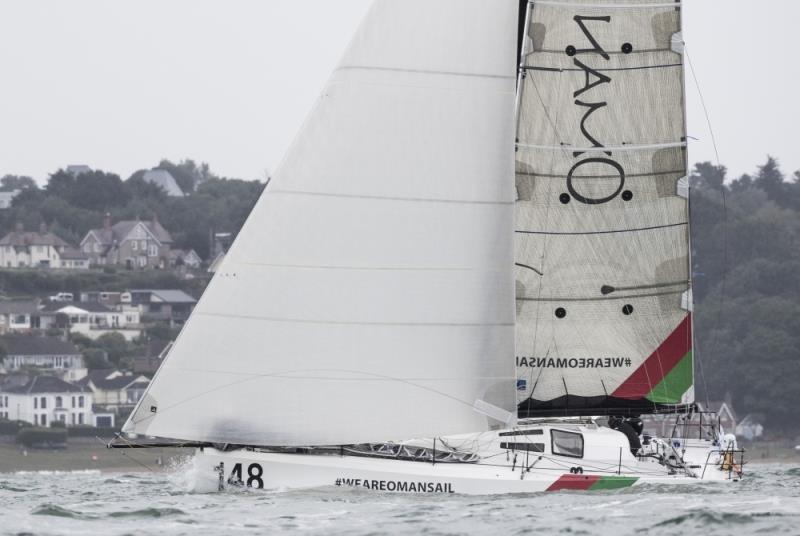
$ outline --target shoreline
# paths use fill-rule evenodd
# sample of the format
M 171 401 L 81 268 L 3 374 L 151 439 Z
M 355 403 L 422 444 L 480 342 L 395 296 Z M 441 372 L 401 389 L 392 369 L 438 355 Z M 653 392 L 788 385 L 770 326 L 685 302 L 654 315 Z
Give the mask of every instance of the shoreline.
M 70 439 L 66 449 L 61 450 L 45 449 L 27 449 L 16 444 L 5 442 L 0 443 L 0 474 L 8 474 L 30 472 L 75 472 L 99 470 L 104 473 L 166 471 L 192 455 L 194 449 L 155 449 L 145 452 L 138 451 L 129 453 L 109 448 L 95 439 Z

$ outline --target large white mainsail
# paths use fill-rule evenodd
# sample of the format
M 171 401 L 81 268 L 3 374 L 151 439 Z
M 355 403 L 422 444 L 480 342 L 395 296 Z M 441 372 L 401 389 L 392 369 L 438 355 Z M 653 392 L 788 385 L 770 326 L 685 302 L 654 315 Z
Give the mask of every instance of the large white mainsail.
M 528 9 L 519 104 L 517 167 L 517 358 L 521 415 L 624 413 L 644 412 L 693 400 L 688 185 L 680 2 L 656 0 L 534 0 Z
M 510 412 L 514 409 L 513 212 L 515 63 L 517 0 L 380 0 L 375 3 L 281 167 L 254 210 L 137 409 L 126 424 L 123 432 L 182 440 L 254 445 L 335 445 L 484 430 L 490 419 L 472 409 L 477 400 Z

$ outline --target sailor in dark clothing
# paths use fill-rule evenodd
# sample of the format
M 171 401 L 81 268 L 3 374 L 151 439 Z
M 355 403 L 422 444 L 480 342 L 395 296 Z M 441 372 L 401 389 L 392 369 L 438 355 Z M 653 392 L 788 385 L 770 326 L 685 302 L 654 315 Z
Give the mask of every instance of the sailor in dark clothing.
M 643 430 L 643 423 L 641 419 L 637 417 L 628 418 L 627 420 L 622 417 L 610 417 L 608 423 L 610 428 L 619 431 L 625 435 L 628 439 L 631 451 L 634 456 L 638 454 L 642 446 L 640 436 Z

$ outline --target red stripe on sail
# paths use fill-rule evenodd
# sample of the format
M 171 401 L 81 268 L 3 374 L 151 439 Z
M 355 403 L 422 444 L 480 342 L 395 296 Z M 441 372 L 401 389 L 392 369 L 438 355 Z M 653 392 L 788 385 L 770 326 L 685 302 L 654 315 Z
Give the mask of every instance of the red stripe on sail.
M 588 490 L 602 478 L 594 475 L 589 476 L 569 474 L 563 475 L 546 490 L 547 492 L 566 490 Z
M 668 374 L 675 368 L 691 349 L 692 344 L 691 327 L 691 314 L 687 316 L 678 327 L 659 347 L 612 395 L 613 397 L 633 400 L 645 398 L 664 378 Z

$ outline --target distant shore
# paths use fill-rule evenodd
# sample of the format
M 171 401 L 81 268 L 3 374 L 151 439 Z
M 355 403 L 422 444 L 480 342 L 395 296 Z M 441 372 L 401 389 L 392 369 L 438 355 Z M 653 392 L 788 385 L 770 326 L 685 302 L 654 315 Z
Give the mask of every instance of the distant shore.
M 74 471 L 97 470 L 105 472 L 124 472 L 159 471 L 173 466 L 182 459 L 190 457 L 193 453 L 193 449 L 178 449 L 126 450 L 108 449 L 97 439 L 80 438 L 70 440 L 67 448 L 62 450 L 42 449 L 28 449 L 10 442 L 0 442 L 0 473 L 10 473 L 28 471 Z

